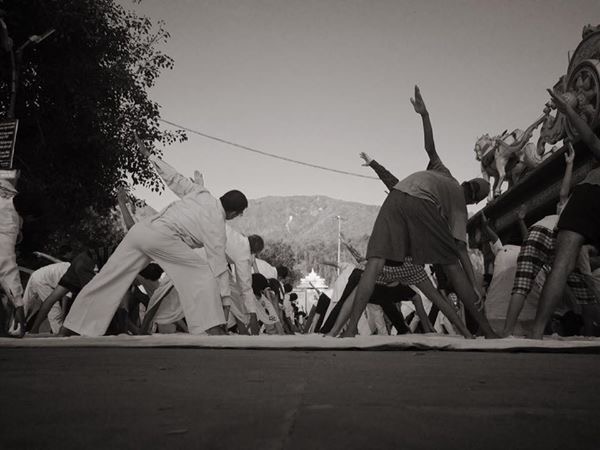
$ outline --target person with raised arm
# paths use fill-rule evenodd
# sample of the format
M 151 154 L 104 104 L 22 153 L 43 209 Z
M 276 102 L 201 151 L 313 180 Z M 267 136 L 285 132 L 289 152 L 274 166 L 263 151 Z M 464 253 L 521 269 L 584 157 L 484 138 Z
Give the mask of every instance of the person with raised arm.
M 228 265 L 233 266 L 235 273 L 228 269 L 228 281 L 231 291 L 230 301 L 222 304 L 226 312 L 226 320 L 229 312 L 234 313 L 236 322 L 243 324 L 239 329 L 245 329 L 249 322 L 249 309 L 253 311 L 253 306 L 255 302 L 252 286 L 252 273 L 254 257 L 264 249 L 264 241 L 260 235 L 245 236 L 226 223 L 225 228 L 226 235 L 225 254 Z M 182 178 L 187 186 L 196 185 L 198 189 L 204 189 L 204 175 L 196 170 L 193 179 L 187 179 L 182 176 L 175 176 L 169 166 L 162 162 L 162 164 L 156 164 L 157 171 L 165 183 L 180 199 L 192 187 L 181 188 Z M 156 303 L 151 303 L 155 314 L 160 306 L 160 300 Z M 145 149 L 145 146 L 141 140 L 137 139 L 139 147 Z M 201 256 L 209 257 L 207 252 L 200 252 Z M 251 326 L 252 331 L 256 331 L 255 326 Z
M 462 302 L 477 321 L 483 334 L 489 338 L 497 337 L 482 311 L 481 295 L 476 288 L 476 282 L 466 245 L 467 204 L 475 204 L 487 197 L 489 190 L 489 182 L 478 178 L 459 184 L 437 154 L 430 118 L 419 89 L 416 85 L 415 92 L 411 101 L 416 113 L 421 116 L 424 130 L 425 149 L 429 158 L 427 170 L 414 173 L 400 181 L 374 160 L 367 161 L 384 182 L 390 191 L 379 212 L 368 245 L 365 271 L 358 286 L 349 324 L 343 336 L 354 336 L 357 331 L 357 323 L 369 299 L 377 277 L 387 262 L 397 264 L 400 269 L 409 265 L 441 264 Z M 440 305 L 448 305 L 440 295 Z
M 531 335 L 535 339 L 541 339 L 547 323 L 563 295 L 568 277 L 575 267 L 581 248 L 585 244 L 600 246 L 600 167 L 596 167 L 588 173 L 585 179 L 574 187 L 570 200 L 564 209 L 557 224 L 556 250 L 552 267 L 542 290 Z M 580 140 L 585 144 L 596 159 L 600 161 L 600 140 L 591 128 L 578 114 L 570 104 L 570 100 L 548 89 L 549 94 L 558 110 L 565 115 L 571 126 L 575 129 Z
M 520 229 L 525 236 L 517 261 L 517 267 L 502 336 L 506 337 L 513 335 L 527 298 L 534 287 L 539 273 L 545 265 L 551 266 L 556 243 L 556 235 L 555 228 L 562 212 L 568 200 L 572 175 L 575 151 L 570 141 L 567 145 L 567 150 L 564 154 L 565 162 L 565 170 L 560 189 L 558 202 L 556 208 L 556 214 L 546 216 L 528 228 L 525 223 L 527 211 L 526 205 L 522 205 L 517 212 Z
M 150 159 L 155 168 L 181 198 L 174 202 L 152 217 L 137 223 L 132 227 L 98 274 L 78 295 L 64 323 L 64 335 L 73 332 L 88 336 L 100 336 L 104 333 L 123 296 L 139 272 L 152 260 L 161 266 L 176 286 L 187 321 L 190 333 L 225 334 L 223 326 L 226 322 L 223 306 L 230 302 L 229 276 L 225 251 L 226 237 L 225 222 L 242 214 L 249 204 L 245 195 L 237 190 L 230 191 L 217 199 L 202 185 L 193 182 L 180 174 L 161 159 L 153 156 L 138 139 L 140 153 Z M 208 262 L 195 253 L 193 248 L 205 247 Z

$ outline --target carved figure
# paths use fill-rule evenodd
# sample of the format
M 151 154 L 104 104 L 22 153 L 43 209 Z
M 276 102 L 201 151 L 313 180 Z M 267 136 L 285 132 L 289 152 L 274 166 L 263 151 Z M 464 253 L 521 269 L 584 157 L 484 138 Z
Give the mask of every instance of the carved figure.
M 498 136 L 490 137 L 488 133 L 480 137 L 475 144 L 476 159 L 481 162 L 482 175 L 487 180 L 494 178 L 488 201 L 500 195 L 503 182 L 507 179 L 509 190 L 528 168 L 535 167 L 537 159 L 537 150 L 535 145 L 529 142 L 535 129 L 545 120 L 547 116 L 543 115 L 524 131 L 518 129 L 509 134 L 505 132 Z

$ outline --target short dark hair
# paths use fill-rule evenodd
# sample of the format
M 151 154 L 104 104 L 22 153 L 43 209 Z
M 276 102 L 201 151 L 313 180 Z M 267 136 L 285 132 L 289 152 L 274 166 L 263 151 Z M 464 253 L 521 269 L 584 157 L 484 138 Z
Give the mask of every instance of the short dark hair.
M 294 301 L 298 299 L 298 295 L 295 293 L 291 293 L 290 296 L 290 301 Z
M 257 235 L 249 235 L 248 238 L 250 246 L 250 250 L 251 254 L 257 254 L 261 252 L 264 248 L 264 241 L 261 236 Z
M 269 278 L 268 281 L 269 286 L 274 292 L 279 300 L 281 299 L 281 286 L 278 280 L 274 278 Z
M 158 264 L 154 263 L 150 263 L 139 273 L 141 276 L 149 280 L 154 281 L 158 281 L 161 276 L 163 272 L 163 270 Z
M 255 295 L 260 295 L 263 290 L 267 288 L 269 284 L 266 278 L 263 274 L 258 273 L 254 273 L 253 275 L 252 273 L 252 288 Z
M 248 201 L 245 195 L 240 191 L 236 190 L 232 190 L 227 192 L 222 196 L 220 198 L 221 203 L 226 212 L 233 212 L 242 213 L 248 206 Z
M 293 289 L 293 288 L 292 284 L 288 283 L 285 283 L 284 286 L 284 292 L 286 293 L 290 293 Z
M 288 277 L 289 273 L 289 269 L 285 266 L 281 265 L 283 266 L 278 266 L 276 269 L 278 278 L 284 278 Z

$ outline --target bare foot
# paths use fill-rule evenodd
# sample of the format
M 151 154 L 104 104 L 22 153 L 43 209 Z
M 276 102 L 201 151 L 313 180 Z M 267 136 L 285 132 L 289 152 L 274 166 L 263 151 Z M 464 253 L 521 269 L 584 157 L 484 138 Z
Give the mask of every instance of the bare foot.
M 341 338 L 345 338 L 354 337 L 358 334 L 358 331 L 355 327 L 354 329 L 346 329 L 340 336 Z
M 225 335 L 227 334 L 223 327 L 224 326 L 218 325 L 206 330 L 206 333 L 209 335 Z
M 75 332 L 63 326 L 62 326 L 59 331 L 58 336 L 61 337 L 67 337 L 77 335 Z

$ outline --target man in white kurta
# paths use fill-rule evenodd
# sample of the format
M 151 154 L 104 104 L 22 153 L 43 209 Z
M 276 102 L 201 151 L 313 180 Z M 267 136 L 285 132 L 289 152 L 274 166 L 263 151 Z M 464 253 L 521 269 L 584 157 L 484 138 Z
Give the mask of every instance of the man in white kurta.
M 226 222 L 225 227 L 226 238 L 225 249 L 226 262 L 235 269 L 235 277 L 232 270 L 228 270 L 228 279 L 230 290 L 230 301 L 222 305 L 227 308 L 244 324 L 248 324 L 248 315 L 247 305 L 253 305 L 255 300 L 252 288 L 252 274 L 253 254 L 259 253 L 264 246 L 263 239 L 255 235 L 251 237 L 255 246 L 252 246 L 249 238 L 233 228 Z M 181 198 L 185 191 L 180 188 L 180 177 L 176 177 L 163 163 L 157 166 L 158 172 L 167 186 L 177 195 Z M 194 180 L 186 179 L 186 184 L 200 190 L 204 189 L 204 179 L 200 173 L 196 171 Z M 178 293 L 169 293 L 168 303 L 170 307 L 165 306 L 165 310 L 172 310 L 172 305 L 177 303 Z M 155 318 L 157 323 L 164 323 L 160 307 Z M 206 252 L 197 252 L 201 257 L 208 259 L 208 250 L 205 246 Z M 170 312 L 168 320 L 175 316 Z M 175 315 L 180 318 L 181 314 Z
M 60 262 L 45 266 L 34 271 L 31 275 L 27 283 L 23 297 L 25 316 L 28 321 L 40 308 L 42 304 L 59 284 L 59 282 L 71 264 L 67 262 Z M 63 323 L 64 313 L 59 302 L 57 302 L 51 308 L 47 316 L 51 329 L 54 334 L 58 333 Z
M 104 334 L 122 298 L 139 272 L 152 260 L 161 266 L 176 287 L 187 320 L 190 333 L 197 334 L 207 331 L 219 333 L 218 327 L 226 322 L 223 307 L 231 301 L 225 246 L 226 242 L 225 221 L 241 215 L 248 204 L 245 197 L 240 191 L 230 191 L 219 199 L 213 197 L 205 187 L 189 180 L 159 158 L 151 157 L 152 162 L 160 175 L 181 199 L 172 203 L 156 215 L 134 225 L 98 274 L 78 295 L 64 323 L 65 327 L 82 335 L 97 336 Z M 192 248 L 204 247 L 207 255 L 206 261 L 198 256 Z

